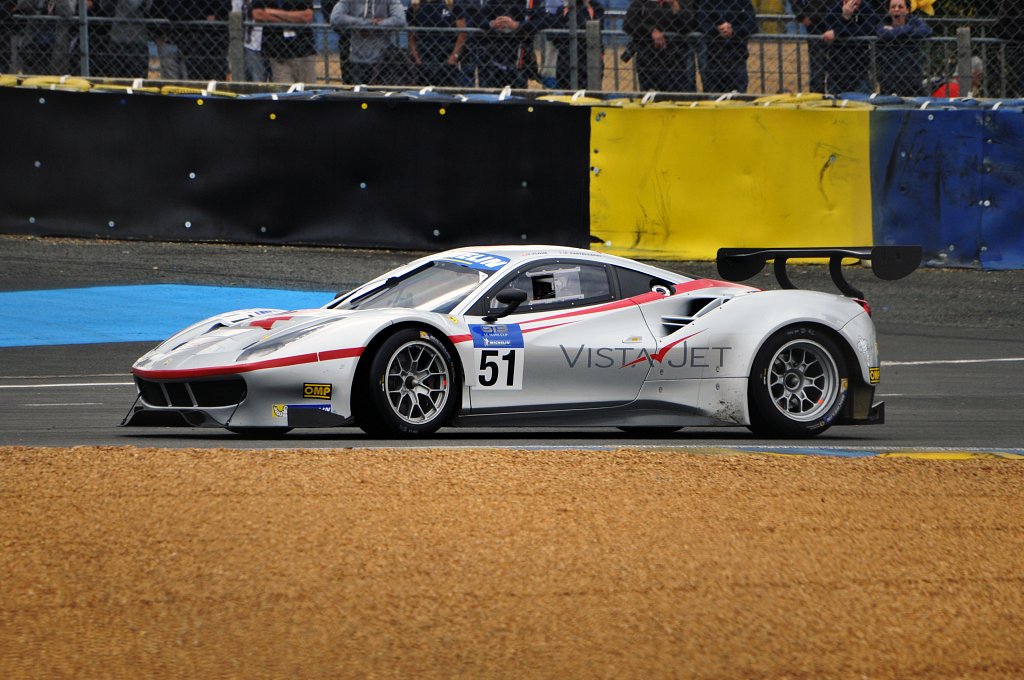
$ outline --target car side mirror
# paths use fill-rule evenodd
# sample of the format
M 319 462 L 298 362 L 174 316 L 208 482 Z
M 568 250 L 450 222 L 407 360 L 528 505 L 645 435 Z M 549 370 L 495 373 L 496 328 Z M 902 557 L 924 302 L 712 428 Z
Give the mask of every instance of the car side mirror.
M 495 297 L 497 301 L 505 305 L 505 308 L 497 312 L 492 313 L 484 317 L 483 320 L 488 323 L 492 323 L 498 319 L 514 313 L 519 306 L 529 298 L 526 292 L 515 288 L 508 288 L 499 291 Z

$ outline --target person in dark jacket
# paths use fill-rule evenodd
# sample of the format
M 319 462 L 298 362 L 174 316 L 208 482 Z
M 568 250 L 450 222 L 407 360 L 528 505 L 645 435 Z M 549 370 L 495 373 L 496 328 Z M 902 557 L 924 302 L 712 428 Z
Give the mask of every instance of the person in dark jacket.
M 180 49 L 184 64 L 184 77 L 194 80 L 207 81 L 222 81 L 226 79 L 228 68 L 227 56 L 228 46 L 228 30 L 227 21 L 230 10 L 230 0 L 153 0 L 153 15 L 171 21 L 168 39 Z
M 442 87 L 453 87 L 461 84 L 460 63 L 468 34 L 454 29 L 464 29 L 466 25 L 464 6 L 461 2 L 448 3 L 444 0 L 422 0 L 412 7 L 408 15 L 409 27 L 451 29 L 445 32 L 424 32 L 410 31 L 408 38 L 410 57 L 414 65 L 416 84 Z
M 825 20 L 835 0 L 793 0 L 792 7 L 797 22 L 803 26 L 808 36 L 807 41 L 809 80 L 808 91 L 821 93 L 825 91 L 825 78 L 827 70 L 827 59 L 828 47 L 821 39 L 821 35 L 826 29 Z
M 931 35 L 932 31 L 922 18 L 910 15 L 908 7 L 909 0 L 889 0 L 889 10 L 878 30 L 877 64 L 879 87 L 879 93 L 884 95 L 891 94 L 902 96 L 919 96 L 924 94 L 924 61 L 923 40 Z
M 571 65 L 571 38 L 568 32 L 571 26 L 569 7 L 567 1 L 554 11 L 546 12 L 537 30 L 555 29 L 559 30 L 551 39 L 557 53 L 555 87 L 563 90 L 573 87 Z M 578 0 L 576 11 L 577 49 L 577 77 L 575 87 L 579 89 L 588 88 L 588 84 L 586 27 L 589 21 L 598 21 L 603 29 L 604 7 L 598 0 Z M 597 83 L 601 82 L 603 75 L 603 63 L 598 63 Z
M 484 33 L 473 36 L 470 41 L 471 59 L 470 67 L 476 67 L 480 88 L 499 88 L 507 86 L 518 89 L 526 89 L 529 78 L 539 78 L 536 55 L 533 48 L 533 39 L 539 24 L 534 21 L 535 9 L 531 0 L 482 0 L 479 5 L 474 2 L 466 2 L 466 22 L 468 27 L 481 29 Z
M 874 88 L 871 82 L 871 48 L 866 38 L 875 36 L 882 19 L 879 0 L 839 0 L 826 18 L 826 30 L 821 37 L 829 46 L 826 91 L 831 94 L 839 94 L 845 92 L 873 92 Z
M 748 84 L 747 62 L 749 37 L 758 31 L 754 8 L 751 0 L 700 0 L 697 12 L 698 27 L 704 38 L 699 60 L 701 77 L 704 93 L 746 92 Z
M 296 28 L 294 24 L 311 24 L 314 17 L 312 0 L 252 0 L 252 19 L 263 25 L 261 48 L 262 55 L 270 61 L 273 82 L 281 83 L 312 83 L 316 81 L 315 39 L 312 28 Z M 285 29 L 278 24 L 287 24 Z
M 631 39 L 630 47 L 635 54 L 637 76 L 641 90 L 671 92 L 696 92 L 695 43 L 689 34 L 697 32 L 696 13 L 691 0 L 631 0 L 624 19 L 623 30 Z

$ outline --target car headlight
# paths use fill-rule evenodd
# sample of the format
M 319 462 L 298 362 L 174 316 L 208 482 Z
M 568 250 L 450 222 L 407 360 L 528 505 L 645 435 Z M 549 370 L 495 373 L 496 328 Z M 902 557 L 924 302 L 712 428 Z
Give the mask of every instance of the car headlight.
M 274 334 L 264 340 L 258 341 L 245 349 L 237 356 L 236 361 L 241 362 L 256 360 L 276 352 L 306 336 L 321 329 L 330 324 L 338 323 L 341 318 L 330 318 L 328 319 L 319 319 L 307 325 L 289 329 L 280 333 Z

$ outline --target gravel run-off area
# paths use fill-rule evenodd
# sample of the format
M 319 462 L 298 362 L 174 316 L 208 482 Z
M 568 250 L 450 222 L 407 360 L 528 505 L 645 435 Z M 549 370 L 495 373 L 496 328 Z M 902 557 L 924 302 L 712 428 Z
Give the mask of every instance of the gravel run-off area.
M 1024 495 L 1024 463 L 1010 460 L 857 459 L 657 450 L 573 451 L 340 449 L 278 450 L 99 448 L 45 449 L 0 447 L 0 677 L 370 678 L 385 677 L 1011 678 L 1024 676 Z

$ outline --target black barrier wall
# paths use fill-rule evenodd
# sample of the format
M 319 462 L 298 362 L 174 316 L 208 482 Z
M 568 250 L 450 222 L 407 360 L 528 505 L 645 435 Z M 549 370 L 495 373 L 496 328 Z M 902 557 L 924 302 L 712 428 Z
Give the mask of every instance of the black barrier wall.
M 0 231 L 8 233 L 142 239 L 339 245 L 433 250 L 469 244 L 540 243 L 587 246 L 589 230 L 589 109 L 534 101 L 475 102 L 443 97 L 386 96 L 372 93 L 333 93 L 281 99 L 177 96 L 0 88 L 0 126 L 6 138 L 0 160 Z

